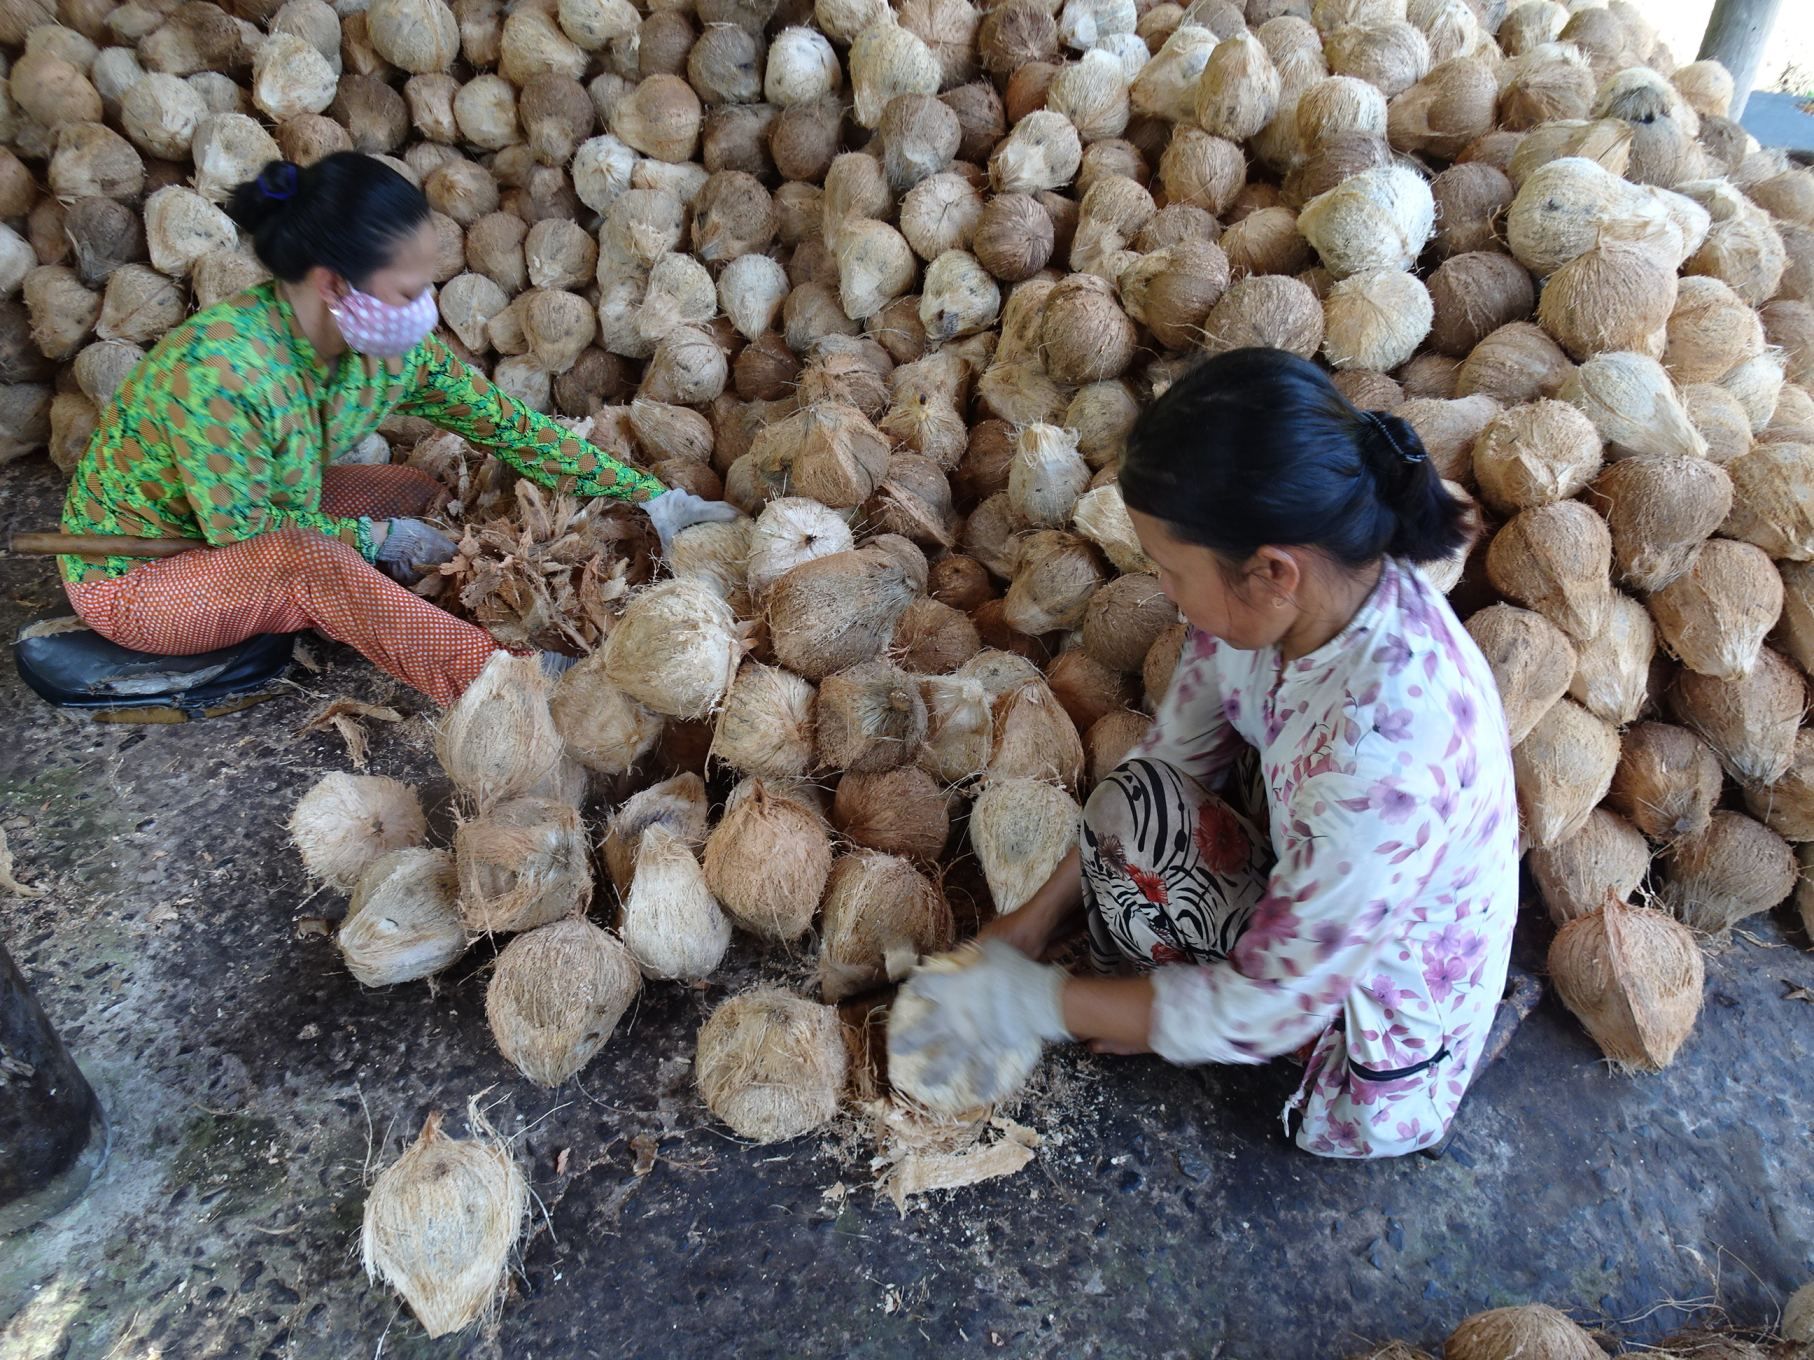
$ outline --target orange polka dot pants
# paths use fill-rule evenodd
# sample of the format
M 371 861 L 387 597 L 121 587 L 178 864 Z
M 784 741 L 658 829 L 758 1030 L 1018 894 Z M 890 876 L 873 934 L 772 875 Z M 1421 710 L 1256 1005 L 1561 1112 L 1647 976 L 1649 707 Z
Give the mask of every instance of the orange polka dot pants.
M 362 559 L 354 548 L 311 529 L 285 528 L 222 547 L 196 550 L 138 566 L 120 577 L 65 586 L 75 610 L 92 629 L 123 647 L 159 655 L 189 655 L 227 647 L 256 635 L 313 629 L 355 648 L 383 670 L 446 706 L 459 697 L 498 646 L 488 634 L 409 592 Z M 442 488 L 433 478 L 411 467 L 383 465 L 326 468 L 321 510 L 337 516 L 382 518 L 419 515 L 432 508 Z

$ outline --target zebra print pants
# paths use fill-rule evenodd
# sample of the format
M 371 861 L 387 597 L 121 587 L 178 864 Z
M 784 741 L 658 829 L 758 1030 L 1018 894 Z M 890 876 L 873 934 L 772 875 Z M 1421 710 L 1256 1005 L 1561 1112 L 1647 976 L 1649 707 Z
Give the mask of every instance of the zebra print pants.
M 1273 857 L 1268 835 L 1248 815 L 1167 763 L 1136 757 L 1115 768 L 1090 795 L 1085 808 L 1081 847 L 1091 962 L 1099 973 L 1138 971 L 1169 963 L 1209 963 L 1225 958 L 1248 923 L 1266 888 Z M 1238 768 L 1234 789 L 1264 819 L 1264 792 Z

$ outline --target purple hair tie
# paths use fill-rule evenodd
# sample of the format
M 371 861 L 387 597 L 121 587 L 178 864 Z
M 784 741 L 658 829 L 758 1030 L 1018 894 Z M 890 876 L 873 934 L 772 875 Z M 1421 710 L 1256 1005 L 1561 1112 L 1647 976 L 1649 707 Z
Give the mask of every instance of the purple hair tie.
M 275 169 L 264 172 L 257 181 L 260 192 L 268 201 L 283 202 L 290 200 L 296 193 L 299 183 L 299 168 L 293 163 L 286 161 L 279 164 Z

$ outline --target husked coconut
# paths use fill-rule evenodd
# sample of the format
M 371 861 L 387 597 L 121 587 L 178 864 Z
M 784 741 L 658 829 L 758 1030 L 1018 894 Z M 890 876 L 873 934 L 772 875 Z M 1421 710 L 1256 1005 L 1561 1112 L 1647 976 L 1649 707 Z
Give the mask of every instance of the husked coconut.
M 584 908 L 593 893 L 584 827 L 577 810 L 569 803 L 555 798 L 523 797 L 501 803 L 488 813 L 460 824 L 454 836 L 462 918 L 469 929 L 479 933 L 502 933 L 526 930 L 551 923 Z
M 692 580 L 669 580 L 650 587 L 632 598 L 602 648 L 606 675 L 628 695 L 658 713 L 682 719 L 703 718 L 714 711 L 729 690 L 745 649 L 735 618 L 725 601 L 707 586 Z
M 617 938 L 581 917 L 571 917 L 516 936 L 500 954 L 486 993 L 486 1018 L 501 1052 L 531 1081 L 554 1087 L 577 1073 L 600 1051 L 640 989 L 641 978 L 633 960 Z
M 1781 578 L 1766 553 L 1752 545 L 1725 539 L 1711 539 L 1694 550 L 1688 568 L 1676 580 L 1653 594 L 1649 604 L 1666 648 L 1691 670 L 1729 680 L 1741 678 L 1756 664 L 1765 640 L 1781 613 L 1785 596 Z
M 1747 808 L 1772 831 L 1789 841 L 1804 843 L 1814 841 L 1814 733 L 1804 728 L 1796 737 L 1793 757 L 1788 769 L 1778 780 L 1767 786 L 1748 786 L 1743 790 Z
M 1510 408 L 1494 418 L 1474 444 L 1471 467 L 1482 497 L 1492 509 L 1504 514 L 1572 498 L 1581 492 L 1603 464 L 1599 435 L 1585 415 L 1566 403 L 1544 399 Z
M 785 795 L 758 777 L 739 784 L 705 846 L 704 867 L 706 884 L 734 921 L 764 938 L 787 942 L 798 938 L 810 928 L 832 866 L 830 834 L 817 811 Z
M 1741 362 L 1762 353 L 1766 338 L 1757 312 L 1719 279 L 1690 276 L 1680 280 L 1676 301 L 1668 319 L 1662 363 L 1676 383 L 1685 384 L 1716 382 Z
M 1308 202 L 1299 218 L 1299 228 L 1335 278 L 1377 269 L 1409 270 L 1431 235 L 1434 224 L 1434 204 L 1428 184 L 1414 171 L 1399 165 L 1365 172 Z
M 518 797 L 546 784 L 553 776 L 566 748 L 549 708 L 549 683 L 536 656 L 518 656 L 501 650 L 493 654 L 479 676 L 445 714 L 436 737 L 436 757 L 456 786 L 483 810 L 506 799 Z
M 1660 591 L 1688 570 L 1696 549 L 1723 524 L 1733 506 L 1733 484 L 1725 469 L 1704 459 L 1668 455 L 1631 457 L 1612 464 L 1593 483 L 1593 499 L 1608 519 L 1616 565 L 1624 580 L 1644 591 Z
M 1739 812 L 1715 811 L 1704 830 L 1680 837 L 1664 848 L 1660 861 L 1662 884 L 1659 894 L 1663 907 L 1693 930 L 1721 938 L 1744 917 L 1772 909 L 1787 899 L 1794 890 L 1799 875 L 1794 853 L 1787 841 L 1751 817 Z
M 336 771 L 323 776 L 298 802 L 288 823 L 291 836 L 310 875 L 344 891 L 353 889 L 366 869 L 387 853 L 420 845 L 426 834 L 426 821 L 415 791 L 396 780 L 379 776 L 353 775 Z
M 1577 359 L 1584 360 L 1608 351 L 1636 351 L 1667 324 L 1677 299 L 1676 269 L 1671 261 L 1646 245 L 1611 239 L 1591 248 L 1558 268 L 1547 281 L 1538 310 L 1539 322 Z
M 1671 842 L 1680 837 L 1696 835 L 1705 830 L 1723 788 L 1719 761 L 1710 747 L 1687 728 L 1655 721 L 1636 724 L 1625 733 L 1619 763 L 1607 799 L 1607 806 L 1625 817 L 1652 841 Z
M 1602 909 L 1610 900 L 1627 905 L 1647 874 L 1651 861 L 1651 847 L 1637 828 L 1606 807 L 1594 809 L 1579 831 L 1549 848 L 1532 848 L 1526 859 L 1552 921 L 1559 926 Z
M 914 579 L 912 567 L 887 551 L 873 545 L 814 558 L 790 569 L 768 591 L 767 615 L 778 661 L 810 680 L 820 681 L 835 671 L 872 659 L 886 646 L 902 613 L 925 578 Z
M 1471 616 L 1465 625 L 1492 670 L 1505 711 L 1512 745 L 1519 745 L 1551 707 L 1567 693 L 1576 668 L 1576 652 L 1567 634 L 1540 614 L 1508 605 L 1493 605 Z
M 1513 322 L 1499 328 L 1477 344 L 1454 374 L 1456 396 L 1485 395 L 1510 406 L 1556 395 L 1576 368 L 1563 351 L 1539 326 L 1528 322 Z
M 1312 358 L 1322 346 L 1324 330 L 1323 308 L 1313 290 L 1296 278 L 1267 275 L 1252 275 L 1234 281 L 1207 315 L 1201 345 L 1206 353 L 1215 354 L 1238 348 L 1251 347 L 1281 348 L 1305 358 Z
M 371 863 L 357 880 L 346 915 L 335 934 L 336 944 L 351 973 L 365 986 L 383 987 L 431 976 L 456 961 L 466 950 L 469 937 L 459 914 L 457 877 L 453 856 L 443 849 L 407 848 L 384 853 Z
M 1799 562 L 1814 559 L 1814 444 L 1787 440 L 1755 442 L 1749 452 L 1726 465 L 1732 483 L 1732 508 L 1719 532 L 1760 547 L 1773 558 Z
M 707 1107 L 740 1136 L 760 1144 L 800 1137 L 831 1120 L 838 1111 L 847 1074 L 848 1058 L 837 1011 L 772 988 L 762 988 L 731 997 L 719 1006 L 701 1029 L 694 1064 L 695 1079 Z
M 1698 459 L 1706 457 L 1706 443 L 1690 422 L 1668 375 L 1656 360 L 1633 352 L 1609 352 L 1592 356 L 1566 379 L 1556 396 L 1584 411 L 1609 446 L 1609 457 L 1643 454 Z
M 1090 598 L 1103 582 L 1104 574 L 1092 545 L 1083 538 L 1057 530 L 1042 530 L 1029 534 L 1019 547 L 1015 574 L 1004 601 L 1004 616 L 1011 626 L 1032 636 L 1077 626 L 1082 620 Z
M 921 677 L 920 688 L 928 713 L 927 732 L 918 757 L 920 766 L 936 779 L 948 784 L 958 784 L 973 778 L 985 770 L 992 756 L 994 727 L 992 697 L 979 679 L 961 675 Z
M 1594 636 L 1604 625 L 1612 594 L 1609 579 L 1612 562 L 1612 537 L 1604 521 L 1579 502 L 1564 501 L 1523 511 L 1508 521 L 1488 546 L 1487 578 L 1502 594 L 1547 617 L 1571 637 L 1581 641 Z
M 1082 778 L 1083 752 L 1078 728 L 1043 678 L 1015 685 L 995 700 L 993 748 L 987 770 L 991 782 L 1029 778 L 1054 781 L 1074 791 Z
M 1792 761 L 1796 735 L 1807 708 L 1806 685 L 1800 673 L 1777 653 L 1765 647 L 1751 672 L 1732 681 L 1682 670 L 1667 698 L 1672 714 L 1712 746 L 1729 775 L 1742 783 L 1768 785 L 1780 778 Z
M 951 947 L 953 924 L 949 906 L 939 888 L 904 858 L 872 851 L 858 851 L 841 857 L 833 868 L 826 890 L 820 959 L 821 991 L 828 1001 L 837 1001 L 898 975 L 919 956 Z
M 841 834 L 856 844 L 929 862 L 938 859 L 949 837 L 949 813 L 946 792 L 928 770 L 914 765 L 876 773 L 852 772 L 841 777 L 833 801 L 830 818 Z
M 1046 880 L 1076 844 L 1082 813 L 1072 796 L 1054 785 L 1031 779 L 1007 779 L 991 782 L 977 798 L 969 823 L 971 844 L 981 862 L 997 915 L 1005 915 L 1023 905 Z
M 529 1187 L 506 1142 L 496 1137 L 475 1113 L 473 1119 L 485 1136 L 458 1141 L 441 1131 L 442 1114 L 432 1112 L 415 1142 L 373 1181 L 362 1212 L 361 1253 L 367 1278 L 384 1280 L 401 1294 L 430 1337 L 448 1336 L 495 1312 L 506 1283 L 510 1257 L 524 1229 L 530 1206 Z
M 1512 753 L 1525 844 L 1539 849 L 1550 846 L 1576 833 L 1609 788 L 1619 757 L 1619 739 L 1615 730 L 1572 701 L 1564 698 L 1549 709 Z
M 1649 703 L 1651 669 L 1657 651 L 1655 629 L 1646 607 L 1628 595 L 1614 591 L 1604 625 L 1589 638 L 1575 640 L 1577 663 L 1568 694 L 1597 717 L 1619 728 L 1635 720 Z
M 821 684 L 816 711 L 815 754 L 821 768 L 875 773 L 912 762 L 925 733 L 926 712 L 913 677 L 885 661 L 874 660 L 828 675 Z
M 1589 1334 L 1559 1311 L 1540 1303 L 1488 1310 L 1468 1317 L 1451 1333 L 1444 1346 L 1446 1360 L 1488 1360 L 1521 1355 L 1542 1355 L 1548 1360 L 1596 1360 L 1600 1350 Z
M 1324 302 L 1325 331 L 1322 350 L 1324 358 L 1336 369 L 1359 368 L 1380 371 L 1394 369 L 1407 361 L 1429 333 L 1434 313 L 1430 291 L 1413 275 L 1395 269 L 1355 273 L 1335 282 Z
M 1153 574 L 1133 573 L 1115 578 L 1096 592 L 1087 607 L 1082 630 L 1083 647 L 1101 664 L 1116 671 L 1137 675 L 1155 639 L 1178 620 L 1177 608 L 1165 594 Z
M 716 719 L 711 755 L 745 774 L 777 778 L 804 777 L 812 762 L 815 689 L 809 682 L 784 669 L 751 660 L 743 663 Z
M 665 825 L 693 850 L 702 850 L 707 838 L 709 803 L 701 776 L 688 772 L 651 786 L 627 799 L 610 818 L 600 842 L 600 856 L 620 896 L 627 893 L 634 878 L 636 857 L 643 833 L 652 825 Z
M 621 929 L 623 942 L 647 979 L 693 981 L 707 976 L 716 969 L 730 943 L 732 925 L 710 890 L 694 850 L 682 835 L 657 821 L 643 830 L 636 849 L 634 878 L 624 896 Z

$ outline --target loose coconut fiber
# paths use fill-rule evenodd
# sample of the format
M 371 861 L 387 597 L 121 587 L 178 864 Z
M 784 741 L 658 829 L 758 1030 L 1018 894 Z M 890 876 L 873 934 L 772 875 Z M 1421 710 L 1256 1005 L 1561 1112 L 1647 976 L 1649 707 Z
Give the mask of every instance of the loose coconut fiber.
M 461 824 L 455 832 L 455 854 L 459 878 L 461 915 L 470 930 L 482 933 L 501 933 L 527 930 L 556 921 L 585 906 L 592 894 L 592 881 L 584 827 L 578 812 L 568 801 L 527 796 L 499 804 L 489 812 Z
M 756 777 L 740 783 L 731 796 L 724 815 L 705 844 L 704 864 L 705 884 L 736 923 L 766 939 L 789 942 L 809 930 L 833 864 L 830 834 L 819 812 Z
M 827 1001 L 837 1001 L 903 973 L 906 966 L 922 955 L 950 948 L 954 928 L 950 908 L 939 888 L 906 859 L 865 849 L 841 857 L 833 867 L 825 893 L 819 969 L 822 993 Z
M 849 1063 L 837 1010 L 769 987 L 734 996 L 718 1007 L 700 1031 L 695 1061 L 695 1079 L 707 1107 L 739 1135 L 758 1143 L 776 1142 L 807 1134 L 835 1117 L 842 1095 Z
M 1587 1332 L 1557 1310 L 1541 1303 L 1488 1310 L 1466 1318 L 1449 1336 L 1442 1351 L 1446 1360 L 1510 1360 L 1514 1357 L 1549 1360 L 1601 1360 L 1603 1353 Z
M 1608 790 L 1619 759 L 1620 745 L 1617 731 L 1566 698 L 1552 706 L 1513 752 L 1513 764 L 1525 843 L 1534 848 L 1550 847 L 1577 832 Z
M 483 810 L 546 784 L 557 769 L 565 748 L 549 708 L 549 684 L 536 655 L 520 656 L 501 650 L 493 654 L 479 675 L 444 716 L 436 737 L 436 756 L 453 783 Z
M 1038 1064 L 1044 1046 L 1036 1039 L 1011 1049 L 995 1042 L 983 1055 L 991 1060 L 987 1071 L 979 1061 L 952 1065 L 945 1054 L 924 1048 L 906 1049 L 898 1041 L 928 1020 L 934 1007 L 915 984 L 916 978 L 958 972 L 976 965 L 983 957 L 980 947 L 972 941 L 953 951 L 926 959 L 902 988 L 889 1010 L 888 1076 L 895 1091 L 936 1115 L 952 1117 L 984 1109 L 1020 1091 Z
M 381 987 L 431 976 L 456 961 L 465 951 L 469 939 L 459 913 L 457 877 L 453 856 L 445 850 L 408 847 L 381 855 L 360 875 L 345 916 L 336 934 L 336 943 L 349 970 L 364 986 Z
M 1487 607 L 1469 618 L 1465 626 L 1492 669 L 1506 714 L 1512 746 L 1521 743 L 1540 719 L 1567 693 L 1576 668 L 1576 652 L 1567 635 L 1541 614 L 1504 604 Z
M 1029 779 L 1006 779 L 992 782 L 975 801 L 968 830 L 986 878 L 997 915 L 1005 915 L 1023 905 L 1048 879 L 1052 872 L 1076 844 L 1082 813 L 1074 799 L 1058 786 Z
M 688 840 L 665 825 L 658 823 L 648 826 L 639 837 L 633 882 L 624 897 L 621 929 L 624 942 L 646 978 L 691 981 L 703 978 L 716 969 L 730 943 L 732 925 L 710 890 L 703 871 Z
M 1676 840 L 1664 849 L 1660 862 L 1663 881 L 1659 896 L 1663 906 L 1692 930 L 1723 937 L 1738 920 L 1779 906 L 1794 891 L 1799 873 L 1793 850 L 1781 836 L 1743 813 L 1718 810 L 1703 830 Z
M 637 966 L 618 939 L 581 917 L 570 917 L 517 936 L 500 954 L 486 993 L 486 1017 L 501 1052 L 529 1079 L 547 1087 L 556 1085 L 579 1072 L 602 1047 L 642 986 Z
M 494 1136 L 459 1141 L 441 1131 L 442 1116 L 431 1112 L 417 1140 L 373 1182 L 364 1207 L 360 1246 L 367 1277 L 382 1280 L 400 1292 L 430 1337 L 447 1335 L 491 1314 L 504 1286 L 509 1261 L 529 1212 L 529 1188 L 506 1143 Z
M 1552 943 L 1548 955 L 1549 970 L 1564 1004 L 1580 1019 L 1611 1062 L 1623 1071 L 1657 1071 L 1668 1065 L 1690 1033 L 1701 1007 L 1704 973 L 1702 954 L 1689 928 L 1660 911 L 1609 903 L 1600 911 L 1566 924 Z M 1599 1355 L 1596 1347 L 1583 1356 Z
M 332 772 L 316 783 L 296 805 L 288 826 L 308 873 L 342 890 L 352 890 L 366 870 L 386 853 L 420 845 L 426 834 L 426 818 L 413 789 L 392 778 Z
M 1540 894 L 1554 924 L 1561 925 L 1597 911 L 1611 899 L 1626 905 L 1649 871 L 1652 850 L 1641 832 L 1615 813 L 1604 807 L 1595 809 L 1577 833 L 1545 849 L 1532 849 L 1527 858 Z

